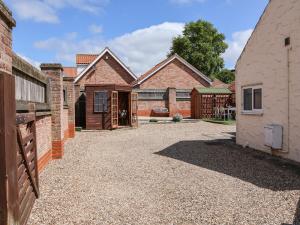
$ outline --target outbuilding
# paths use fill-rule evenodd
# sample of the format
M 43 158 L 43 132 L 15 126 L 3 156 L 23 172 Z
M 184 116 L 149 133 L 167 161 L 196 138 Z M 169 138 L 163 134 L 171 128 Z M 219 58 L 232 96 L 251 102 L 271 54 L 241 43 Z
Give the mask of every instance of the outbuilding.
M 76 110 L 76 126 L 88 129 L 114 129 L 123 126 L 136 126 L 136 122 L 134 121 L 135 108 L 133 104 L 137 103 L 132 99 L 137 98 L 135 94 L 132 93 L 131 83 L 136 80 L 136 76 L 109 48 L 105 48 L 103 52 L 98 55 L 84 54 L 79 54 L 76 58 L 78 75 L 77 75 L 75 80 Z M 111 103 L 111 97 L 114 96 L 115 100 L 114 104 Z M 120 118 L 119 113 L 123 113 Z
M 99 85 L 87 84 L 85 85 L 86 103 L 86 129 L 99 130 L 108 130 L 120 128 L 125 127 L 138 127 L 137 108 L 137 93 L 132 92 L 132 87 L 127 85 L 105 84 Z
M 194 88 L 191 93 L 191 108 L 192 118 L 194 119 L 213 118 L 216 114 L 217 111 L 220 112 L 227 107 L 227 106 L 232 105 L 232 96 L 231 98 L 232 93 L 229 89 L 225 88 L 207 88 L 197 87 L 199 88 Z

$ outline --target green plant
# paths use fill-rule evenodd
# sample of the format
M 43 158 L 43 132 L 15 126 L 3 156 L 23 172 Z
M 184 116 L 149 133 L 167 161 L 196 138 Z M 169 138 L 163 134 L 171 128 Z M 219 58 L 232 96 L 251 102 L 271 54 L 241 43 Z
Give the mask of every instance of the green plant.
M 186 24 L 182 35 L 174 38 L 172 44 L 169 55 L 170 56 L 176 53 L 203 73 L 211 78 L 220 71 L 224 68 L 224 60 L 222 54 L 227 50 L 228 46 L 225 41 L 225 35 L 219 32 L 215 26 L 211 23 L 203 20 L 197 20 L 199 21 L 191 22 Z
M 82 131 L 82 127 L 77 127 L 76 126 L 75 131 L 80 132 Z
M 184 117 L 180 114 L 177 114 L 173 116 L 173 122 L 181 122 L 183 118 Z
M 151 123 L 157 123 L 159 121 L 157 119 L 153 119 L 153 118 L 148 121 Z

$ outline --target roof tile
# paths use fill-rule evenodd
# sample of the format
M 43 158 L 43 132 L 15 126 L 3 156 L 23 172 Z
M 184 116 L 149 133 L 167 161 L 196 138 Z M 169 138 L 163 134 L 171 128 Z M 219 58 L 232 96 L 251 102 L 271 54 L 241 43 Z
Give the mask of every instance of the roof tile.
M 77 75 L 77 68 L 75 67 L 63 67 L 63 73 L 68 77 L 76 77 Z
M 89 64 L 91 63 L 97 58 L 98 54 L 77 54 L 76 57 L 76 64 Z

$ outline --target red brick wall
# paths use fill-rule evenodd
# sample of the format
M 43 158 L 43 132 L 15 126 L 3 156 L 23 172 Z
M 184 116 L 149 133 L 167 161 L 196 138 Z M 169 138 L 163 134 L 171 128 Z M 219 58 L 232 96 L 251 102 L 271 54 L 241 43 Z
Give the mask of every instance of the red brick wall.
M 67 92 L 68 113 L 68 137 L 71 138 L 75 137 L 75 92 L 74 79 L 68 78 L 64 78 L 63 81 L 65 87 Z
M 154 108 L 159 107 L 168 108 L 167 102 L 162 100 L 161 101 L 157 100 L 139 100 L 138 103 L 138 116 L 151 116 L 152 110 Z
M 69 128 L 68 126 L 69 122 L 68 124 L 69 120 L 68 116 L 69 112 L 69 109 L 65 108 L 66 109 L 63 109 L 62 127 L 63 135 L 63 140 L 65 140 L 69 138 Z
M 191 117 L 191 101 L 187 101 L 188 100 L 184 101 L 176 101 L 177 112 L 181 114 L 184 117 Z
M 41 172 L 49 162 L 52 158 L 52 129 L 51 131 L 52 124 L 51 115 L 47 116 L 45 116 L 37 117 L 36 124 L 36 130 L 37 144 L 38 164 L 38 170 Z
M 0 49 L 0 71 L 3 71 L 8 73 L 12 73 L 12 47 L 11 49 L 12 43 L 12 28 L 10 24 L 5 21 L 1 18 L 0 21 L 0 44 L 1 42 Z M 4 9 L 2 9 L 3 6 L 1 5 L 1 10 L 3 13 L 7 13 L 8 12 Z M 7 14 L 7 15 L 12 21 L 11 15 Z
M 59 159 L 63 157 L 64 149 L 64 142 L 63 137 L 64 139 L 63 120 L 63 79 L 62 68 L 61 64 L 42 64 L 41 69 L 47 76 L 50 80 L 51 111 L 52 111 L 52 159 Z
M 198 75 L 186 66 L 179 61 L 180 60 L 175 59 L 170 63 L 162 69 L 145 81 L 140 85 L 140 89 L 166 89 L 170 87 L 173 87 L 179 89 L 192 89 L 195 87 L 203 86 L 208 88 L 209 84 L 205 81 Z
M 84 86 L 84 84 L 121 84 L 126 85 L 130 84 L 135 80 L 109 53 L 106 53 L 99 61 L 96 65 L 96 68 L 94 72 L 91 68 L 90 73 L 86 74 L 78 83 L 82 86 Z
M 37 147 L 38 159 L 39 159 L 46 153 L 50 150 L 52 149 L 52 141 L 51 120 L 51 116 L 52 115 L 48 116 L 37 117 L 36 124 L 36 131 L 37 143 Z
M 141 89 L 166 89 L 170 88 L 183 89 L 192 89 L 195 87 L 208 87 L 211 85 L 202 78 L 178 60 L 176 59 L 170 63 L 147 80 L 142 83 L 139 87 Z M 191 105 L 190 101 L 177 101 L 173 94 L 169 100 L 163 101 L 139 101 L 138 115 L 143 116 L 150 116 L 153 108 L 157 106 L 160 106 L 169 108 L 170 116 L 172 116 L 177 113 L 181 114 L 185 117 L 191 117 Z

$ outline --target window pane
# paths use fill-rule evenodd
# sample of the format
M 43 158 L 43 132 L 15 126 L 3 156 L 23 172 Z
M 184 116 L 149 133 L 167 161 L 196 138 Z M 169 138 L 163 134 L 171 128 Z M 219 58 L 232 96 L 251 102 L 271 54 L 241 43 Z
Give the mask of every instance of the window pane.
M 94 111 L 97 112 L 107 112 L 107 93 L 106 91 L 104 92 L 95 92 L 94 101 Z
M 244 102 L 244 110 L 252 110 L 252 88 L 247 88 L 249 89 L 245 89 L 243 90 Z
M 262 89 L 254 89 L 254 109 L 262 109 Z

